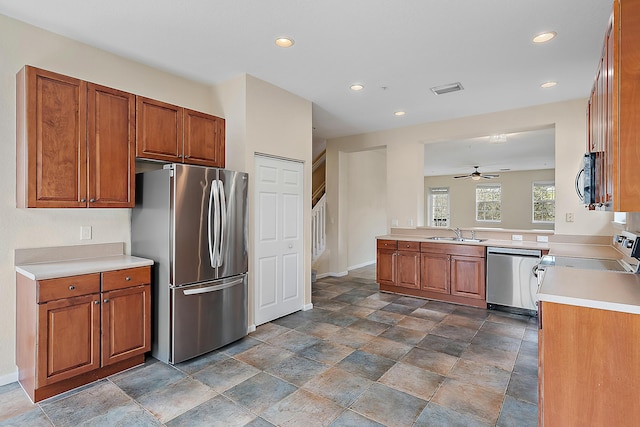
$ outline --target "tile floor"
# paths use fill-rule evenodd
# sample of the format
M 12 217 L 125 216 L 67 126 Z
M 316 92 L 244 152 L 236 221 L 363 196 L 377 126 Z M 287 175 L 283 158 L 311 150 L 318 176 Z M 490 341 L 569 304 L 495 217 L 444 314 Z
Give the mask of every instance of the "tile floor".
M 17 426 L 200 426 L 463 426 L 537 426 L 537 326 L 532 318 L 377 292 L 375 268 L 371 266 L 353 271 L 346 277 L 319 279 L 313 286 L 313 310 L 296 313 L 261 326 L 249 336 L 220 350 L 175 366 L 170 366 L 151 358 L 142 366 L 33 405 L 16 382 L 0 387 L 0 425 Z

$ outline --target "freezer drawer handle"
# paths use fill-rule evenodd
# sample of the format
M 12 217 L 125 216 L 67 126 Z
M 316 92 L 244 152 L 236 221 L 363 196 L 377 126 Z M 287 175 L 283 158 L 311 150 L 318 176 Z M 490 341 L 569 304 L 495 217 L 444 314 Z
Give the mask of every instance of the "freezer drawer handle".
M 231 282 L 219 285 L 212 286 L 208 287 L 189 290 L 189 289 L 183 291 L 184 295 L 193 295 L 207 293 L 216 291 L 232 287 L 243 282 L 244 279 L 238 279 Z

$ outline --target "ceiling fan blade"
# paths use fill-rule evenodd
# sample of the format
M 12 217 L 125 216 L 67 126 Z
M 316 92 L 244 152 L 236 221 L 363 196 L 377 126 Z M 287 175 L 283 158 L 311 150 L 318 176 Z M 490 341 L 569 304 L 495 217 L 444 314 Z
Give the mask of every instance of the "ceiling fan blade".
M 462 175 L 460 176 L 455 176 L 452 178 L 457 179 L 464 178 L 468 178 L 472 175 Z
M 499 175 L 493 175 L 491 174 L 485 175 L 483 173 L 482 178 L 489 179 L 491 179 L 499 177 Z

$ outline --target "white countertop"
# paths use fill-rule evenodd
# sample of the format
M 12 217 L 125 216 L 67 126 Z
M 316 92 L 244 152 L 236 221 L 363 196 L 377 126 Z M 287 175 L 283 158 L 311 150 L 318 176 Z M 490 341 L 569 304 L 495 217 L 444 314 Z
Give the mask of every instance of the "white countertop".
M 538 293 L 538 300 L 542 301 L 630 313 L 635 314 L 640 314 L 640 275 L 631 273 L 624 273 L 608 271 L 588 270 L 575 268 L 554 266 L 545 270 L 544 277 Z
M 127 255 L 114 255 L 112 256 L 67 260 L 18 265 L 15 268 L 17 272 L 33 280 L 40 280 L 71 276 L 139 267 L 154 265 L 153 260 Z
M 490 239 L 484 239 L 480 242 L 461 241 L 451 240 L 434 240 L 424 236 L 398 235 L 383 235 L 381 236 L 377 236 L 376 239 L 422 242 L 441 244 L 458 244 L 482 246 L 503 247 L 515 248 L 547 250 L 550 248 L 549 243 L 541 243 L 529 241 L 519 241 Z

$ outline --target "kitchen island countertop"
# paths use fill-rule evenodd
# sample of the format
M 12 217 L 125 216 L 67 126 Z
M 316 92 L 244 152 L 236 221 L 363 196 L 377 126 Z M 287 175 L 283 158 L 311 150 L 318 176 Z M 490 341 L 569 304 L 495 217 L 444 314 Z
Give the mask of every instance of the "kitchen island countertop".
M 576 268 L 555 266 L 545 270 L 544 277 L 538 293 L 539 301 L 564 304 L 636 314 L 640 314 L 640 275 L 631 273 L 594 270 L 587 270 Z

